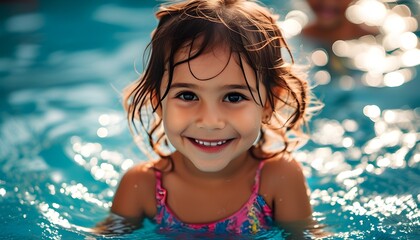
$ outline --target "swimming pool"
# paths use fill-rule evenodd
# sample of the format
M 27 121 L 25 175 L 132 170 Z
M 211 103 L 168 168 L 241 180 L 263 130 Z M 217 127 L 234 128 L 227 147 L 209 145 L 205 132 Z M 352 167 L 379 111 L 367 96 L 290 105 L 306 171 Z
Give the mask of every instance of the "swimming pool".
M 15 1 L 1 4 L 0 47 L 0 226 L 0 239 L 81 239 L 92 236 L 84 231 L 106 217 L 118 181 L 124 171 L 145 157 L 133 142 L 129 133 L 120 101 L 120 93 L 123 87 L 138 76 L 134 69 L 142 70 L 142 52 L 156 23 L 153 17 L 155 2 L 139 5 L 134 1 L 96 1 L 76 6 L 71 2 L 43 1 Z M 359 84 L 350 90 L 332 82 L 316 88 L 317 93 L 326 103 L 326 107 L 312 122 L 314 138 L 295 155 L 302 161 L 312 193 L 311 200 L 314 207 L 314 217 L 321 223 L 327 225 L 327 230 L 335 234 L 331 239 L 420 239 L 420 233 L 420 168 L 419 121 L 420 109 L 420 80 L 418 73 L 419 65 L 409 68 L 414 78 L 397 87 L 373 87 Z M 149 222 L 146 227 L 132 234 L 115 238 L 163 239 L 153 229 L 153 225 Z M 279 230 L 259 237 L 277 239 L 283 235 Z

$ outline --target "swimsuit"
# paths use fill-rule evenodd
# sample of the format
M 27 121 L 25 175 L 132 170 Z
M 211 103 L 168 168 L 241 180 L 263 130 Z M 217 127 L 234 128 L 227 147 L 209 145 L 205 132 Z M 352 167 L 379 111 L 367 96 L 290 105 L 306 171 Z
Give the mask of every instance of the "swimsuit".
M 189 230 L 200 233 L 206 233 L 208 232 L 222 234 L 228 234 L 232 233 L 241 234 L 255 234 L 267 229 L 273 224 L 272 211 L 261 195 L 259 195 L 260 172 L 264 164 L 263 160 L 259 165 L 256 173 L 254 185 L 252 188 L 252 193 L 246 204 L 239 210 L 232 215 L 220 220 L 214 222 L 201 224 L 195 224 L 185 223 L 179 220 L 173 213 L 166 202 L 166 196 L 167 192 L 162 185 L 162 173 L 159 171 L 155 171 L 156 181 L 157 214 L 154 218 L 160 230 L 172 232 L 171 231 Z

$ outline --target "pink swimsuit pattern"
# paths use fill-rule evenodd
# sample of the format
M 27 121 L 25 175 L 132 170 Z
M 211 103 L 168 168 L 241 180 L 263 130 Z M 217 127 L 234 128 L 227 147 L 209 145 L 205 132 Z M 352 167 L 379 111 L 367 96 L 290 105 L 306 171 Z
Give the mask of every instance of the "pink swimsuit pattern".
M 182 222 L 174 215 L 169 207 L 166 203 L 166 196 L 167 192 L 162 185 L 162 173 L 158 171 L 155 171 L 156 179 L 156 189 L 157 213 L 154 219 L 158 226 L 159 230 L 164 231 L 191 231 L 201 233 L 209 233 L 228 234 L 232 233 L 239 234 L 255 234 L 268 229 L 272 226 L 273 222 L 272 211 L 262 196 L 258 194 L 260 182 L 260 173 L 264 163 L 263 160 L 259 165 L 255 178 L 255 182 L 253 187 L 251 196 L 247 202 L 242 208 L 232 215 L 224 219 L 210 223 L 202 224 L 191 224 Z

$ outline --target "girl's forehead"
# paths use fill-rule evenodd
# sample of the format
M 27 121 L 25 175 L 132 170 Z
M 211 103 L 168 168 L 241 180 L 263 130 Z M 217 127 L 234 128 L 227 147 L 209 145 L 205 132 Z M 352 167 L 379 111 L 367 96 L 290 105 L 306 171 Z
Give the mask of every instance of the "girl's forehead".
M 222 43 L 216 43 L 210 44 L 206 46 L 203 46 L 202 38 L 199 38 L 193 41 L 187 42 L 180 47 L 176 52 L 174 56 L 175 63 L 187 60 L 198 54 L 198 57 L 208 57 L 215 56 L 221 58 L 227 58 L 231 54 L 231 50 L 230 46 L 226 43 L 220 42 Z
M 228 46 L 218 44 L 220 45 L 215 45 L 206 49 L 197 56 L 192 58 L 196 53 L 189 53 L 189 49 L 181 51 L 175 59 L 175 63 L 180 62 L 184 62 L 176 66 L 174 70 L 175 75 L 180 72 L 183 75 L 191 75 L 198 80 L 209 80 L 219 76 L 231 77 L 243 79 L 245 73 L 249 79 L 253 73 L 252 68 L 246 64 L 245 59 L 239 59 L 240 54 L 232 52 Z

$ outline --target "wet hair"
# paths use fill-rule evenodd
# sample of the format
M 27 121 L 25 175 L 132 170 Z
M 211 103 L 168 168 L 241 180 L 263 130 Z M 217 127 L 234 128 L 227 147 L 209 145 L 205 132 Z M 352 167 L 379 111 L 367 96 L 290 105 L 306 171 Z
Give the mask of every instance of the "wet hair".
M 175 3 L 163 4 L 155 15 L 160 22 L 152 34 L 152 38 L 146 50 L 148 54 L 147 65 L 142 75 L 126 92 L 124 101 L 129 121 L 130 129 L 139 134 L 137 119 L 147 136 L 149 147 L 162 158 L 169 157 L 170 151 L 163 151 L 168 144 L 162 125 L 162 119 L 155 113 L 170 89 L 175 67 L 196 58 L 210 49 L 225 44 L 234 56 L 244 75 L 246 83 L 250 86 L 244 71 L 244 64 L 248 64 L 253 70 L 257 80 L 257 96 L 252 95 L 255 102 L 263 107 L 269 107 L 273 113 L 263 121 L 260 142 L 250 149 L 253 156 L 263 160 L 267 156 L 261 148 L 268 142 L 267 132 L 275 134 L 274 142 L 283 142 L 285 147 L 275 152 L 275 154 L 290 150 L 293 141 L 289 136 L 304 136 L 304 127 L 309 117 L 308 110 L 311 99 L 309 86 L 305 78 L 297 75 L 295 69 L 292 69 L 293 58 L 276 21 L 277 17 L 270 10 L 254 1 L 238 0 L 189 0 Z M 267 101 L 263 103 L 260 94 L 261 84 L 266 88 Z M 179 60 L 175 57 L 181 51 L 189 53 L 186 59 Z M 291 63 L 287 63 L 283 57 L 283 53 L 287 53 Z M 205 81 L 209 79 L 196 79 Z M 166 86 L 161 85 L 166 82 Z

